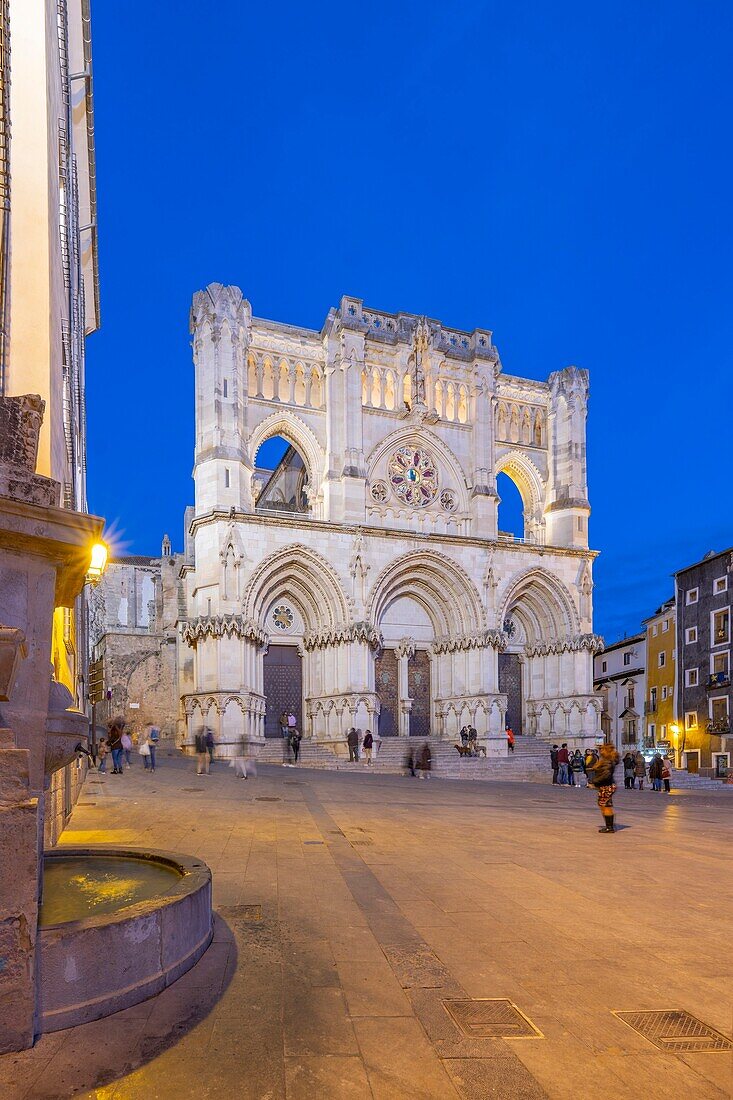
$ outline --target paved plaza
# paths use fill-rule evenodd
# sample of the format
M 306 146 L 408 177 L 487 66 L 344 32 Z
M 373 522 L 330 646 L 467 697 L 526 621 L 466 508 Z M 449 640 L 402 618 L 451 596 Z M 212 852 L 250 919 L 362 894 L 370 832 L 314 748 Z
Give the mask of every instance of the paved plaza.
M 213 869 L 216 921 L 214 942 L 195 968 L 158 997 L 106 1019 L 41 1038 L 33 1050 L 0 1058 L 0 1095 L 6 1100 L 94 1097 L 100 1100 L 231 1098 L 279 1100 L 492 1097 L 569 1100 L 731 1097 L 733 1093 L 731 1054 L 664 1054 L 611 1012 L 683 1008 L 729 1036 L 733 1031 L 731 842 L 733 802 L 729 792 L 659 794 L 618 790 L 618 834 L 598 835 L 599 815 L 591 791 L 537 784 L 486 783 L 267 768 L 246 783 L 220 762 L 209 776 L 196 776 L 193 762 L 164 757 L 154 776 L 136 766 L 122 777 L 91 774 L 61 843 L 141 845 L 199 856 Z M 466 1037 L 443 1002 L 470 998 L 508 998 L 527 1016 L 542 1037 L 507 1039 Z

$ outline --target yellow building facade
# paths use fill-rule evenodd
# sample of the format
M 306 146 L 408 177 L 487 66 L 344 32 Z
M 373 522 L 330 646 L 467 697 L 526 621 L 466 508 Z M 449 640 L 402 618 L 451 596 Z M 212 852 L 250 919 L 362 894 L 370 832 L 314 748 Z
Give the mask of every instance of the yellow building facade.
M 646 632 L 647 671 L 646 678 L 646 696 L 644 708 L 645 732 L 645 748 L 672 748 L 676 751 L 679 732 L 677 726 L 675 708 L 676 660 L 676 620 L 674 599 L 669 599 L 654 614 L 644 621 Z

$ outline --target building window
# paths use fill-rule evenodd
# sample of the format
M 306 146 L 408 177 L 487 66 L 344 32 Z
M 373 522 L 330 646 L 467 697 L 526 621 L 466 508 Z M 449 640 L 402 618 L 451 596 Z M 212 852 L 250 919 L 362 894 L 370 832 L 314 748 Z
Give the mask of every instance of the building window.
M 720 611 L 713 612 L 711 618 L 711 644 L 714 646 L 730 642 L 730 614 L 727 608 Z
M 668 697 L 668 689 L 667 685 L 663 685 L 661 689 L 661 697 L 662 701 L 666 701 Z
M 716 578 L 713 582 L 713 594 L 716 595 L 726 592 L 728 587 L 727 580 L 728 580 L 727 576 L 722 576 L 724 577 Z
M 686 712 L 685 717 L 685 729 L 690 730 L 697 728 L 697 712 L 694 711 L 690 712 Z
M 666 651 L 660 651 L 658 655 L 658 667 L 661 668 L 665 667 L 666 663 Z
M 606 673 L 607 671 L 607 661 L 604 660 L 602 663 L 602 673 Z
M 658 630 L 658 625 L 659 624 L 655 623 L 652 626 L 652 636 L 657 636 Z
M 628 667 L 631 663 L 631 652 L 627 652 L 623 654 L 623 665 Z
M 711 699 L 710 704 L 710 716 L 714 726 L 718 728 L 728 725 L 728 716 L 729 712 L 727 695 Z
M 662 724 L 660 728 L 661 734 L 661 738 L 662 740 L 666 740 L 667 727 L 666 724 Z
M 225 468 L 224 474 L 225 478 L 225 488 L 230 488 L 230 472 L 229 468 Z
M 635 689 L 634 685 L 630 685 L 628 689 L 627 696 L 626 706 L 629 708 L 634 708 L 635 704 Z
M 699 590 L 697 587 L 686 592 L 686 604 L 690 605 L 698 602 Z
M 697 642 L 697 627 L 694 626 L 686 628 L 685 633 L 685 640 L 686 644 L 691 644 Z
M 716 677 L 720 676 L 727 677 L 729 670 L 729 651 L 717 653 L 711 655 L 711 676 Z
M 583 518 L 579 516 L 578 518 L 577 516 L 577 529 L 579 533 L 582 533 L 584 528 L 583 527 Z
M 652 745 L 654 744 L 655 734 L 655 725 L 652 723 L 650 723 L 647 728 L 648 730 L 648 737 Z
M 657 688 L 653 686 L 650 690 L 650 708 L 652 712 L 656 711 L 657 707 Z
M 667 632 L 669 628 L 669 619 L 665 619 L 662 623 L 662 630 L 663 632 Z
M 698 686 L 698 669 L 696 668 L 685 669 L 685 685 L 688 687 L 694 687 Z
M 228 393 L 228 383 L 226 378 L 224 379 L 223 380 L 223 397 L 227 399 Z

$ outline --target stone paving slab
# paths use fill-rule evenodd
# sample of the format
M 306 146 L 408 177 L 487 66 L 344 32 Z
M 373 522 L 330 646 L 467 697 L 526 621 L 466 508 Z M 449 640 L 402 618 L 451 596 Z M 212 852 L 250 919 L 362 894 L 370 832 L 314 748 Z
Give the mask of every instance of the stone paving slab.
M 217 917 L 213 944 L 194 969 L 155 999 L 95 1023 L 41 1038 L 33 1050 L 0 1058 L 0 1096 L 5 1100 L 61 1100 L 72 1095 L 107 1100 L 251 1097 L 255 1100 L 315 1098 L 558 1098 L 620 1100 L 677 1096 L 703 1100 L 733 1096 L 733 1061 L 730 1055 L 664 1055 L 610 1014 L 612 1009 L 685 1008 L 730 1036 L 733 1022 L 733 968 L 728 960 L 733 924 L 733 890 L 729 867 L 733 831 L 728 800 L 715 792 L 662 798 L 651 792 L 617 792 L 621 833 L 599 836 L 592 792 L 525 784 L 417 782 L 409 778 L 267 769 L 245 783 L 218 764 L 204 784 L 185 761 L 165 757 L 154 777 L 134 770 L 94 783 L 94 805 L 78 806 L 61 842 L 141 844 L 198 856 L 212 866 Z M 442 1001 L 467 997 L 508 998 L 530 1017 L 544 1039 L 472 1039 L 458 1031 Z

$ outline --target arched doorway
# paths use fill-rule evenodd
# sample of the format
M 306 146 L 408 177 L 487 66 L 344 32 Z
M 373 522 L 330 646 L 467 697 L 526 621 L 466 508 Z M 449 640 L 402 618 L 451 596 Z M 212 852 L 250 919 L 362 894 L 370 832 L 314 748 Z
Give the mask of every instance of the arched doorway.
M 298 645 L 280 644 L 271 644 L 263 656 L 263 693 L 265 697 L 265 738 L 281 737 L 280 716 L 291 712 L 295 715 L 297 728 L 303 730 L 303 697 L 302 659 Z

